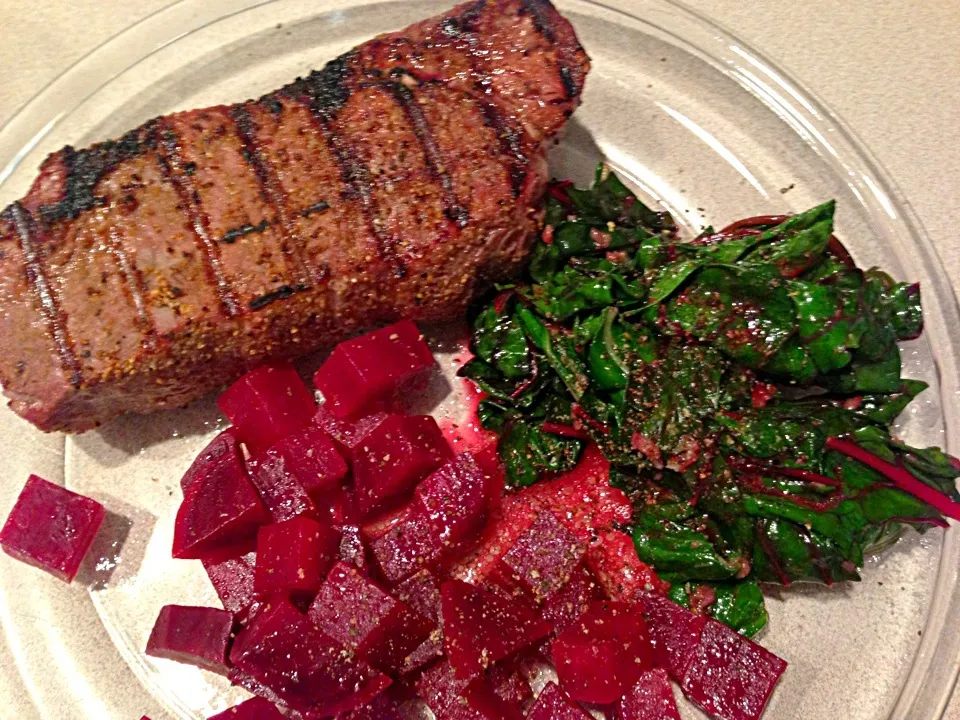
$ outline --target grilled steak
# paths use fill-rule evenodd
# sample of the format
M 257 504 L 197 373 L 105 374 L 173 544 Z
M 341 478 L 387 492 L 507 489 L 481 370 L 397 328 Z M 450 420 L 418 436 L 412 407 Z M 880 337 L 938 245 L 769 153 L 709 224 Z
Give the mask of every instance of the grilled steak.
M 483 286 L 516 273 L 532 248 L 546 176 L 544 148 L 578 104 L 589 62 L 571 27 L 546 0 L 478 0 L 396 33 L 381 36 L 332 61 L 325 68 L 255 101 L 173 114 L 150 121 L 119 139 L 78 151 L 69 146 L 48 158 L 29 193 L 0 214 L 0 378 L 13 410 L 43 430 L 83 431 L 121 413 L 182 406 L 264 361 L 296 356 L 336 342 L 366 327 L 407 316 L 427 322 L 455 318 Z

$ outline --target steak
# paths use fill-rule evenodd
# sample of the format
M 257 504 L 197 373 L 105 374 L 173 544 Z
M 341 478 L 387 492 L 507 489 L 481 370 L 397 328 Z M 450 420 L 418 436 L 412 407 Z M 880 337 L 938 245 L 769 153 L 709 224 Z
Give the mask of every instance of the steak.
M 0 338 L 7 349 L 0 359 L 0 378 L 13 410 L 42 430 L 84 431 L 120 414 L 183 406 L 263 362 L 298 356 L 339 341 L 363 329 L 407 317 L 427 322 L 457 318 L 478 291 L 518 273 L 535 242 L 546 178 L 545 148 L 578 104 L 590 63 L 571 26 L 547 0 L 477 0 L 395 33 L 377 37 L 277 91 L 254 100 L 154 118 L 120 138 L 79 151 L 69 146 L 47 158 L 29 194 L 0 213 Z

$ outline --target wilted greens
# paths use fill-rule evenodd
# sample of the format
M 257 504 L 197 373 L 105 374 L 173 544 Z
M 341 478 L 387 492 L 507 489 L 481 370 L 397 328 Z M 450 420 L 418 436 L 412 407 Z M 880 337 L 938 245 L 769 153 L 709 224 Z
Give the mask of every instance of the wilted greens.
M 473 316 L 472 360 L 460 371 L 488 393 L 479 410 L 482 425 L 500 434 L 499 449 L 510 483 L 520 487 L 573 467 L 587 442 L 597 443 L 612 464 L 611 482 L 629 493 L 635 507 L 632 531 L 638 555 L 673 584 L 673 599 L 707 612 L 749 635 L 767 622 L 759 583 L 856 581 L 865 556 L 893 542 L 907 524 L 922 532 L 960 514 L 957 461 L 939 450 L 908 447 L 891 434 L 890 424 L 926 384 L 902 378 L 898 341 L 916 338 L 923 330 L 919 286 L 895 282 L 881 270 L 856 268 L 834 236 L 832 201 L 790 218 L 754 218 L 686 242 L 679 240 L 671 217 L 645 207 L 613 173 L 601 167 L 592 190 L 579 190 L 564 182 L 551 186 L 544 229 L 525 282 L 503 288 Z

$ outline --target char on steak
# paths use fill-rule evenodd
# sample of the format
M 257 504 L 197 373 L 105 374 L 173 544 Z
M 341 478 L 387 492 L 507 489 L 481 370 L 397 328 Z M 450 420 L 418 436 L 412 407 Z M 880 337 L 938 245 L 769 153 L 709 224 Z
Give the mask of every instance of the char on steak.
M 478 291 L 519 271 L 535 239 L 546 178 L 545 147 L 578 105 L 590 62 L 569 24 L 547 0 L 477 0 L 396 33 L 379 36 L 303 78 L 257 100 L 178 113 L 154 119 L 119 138 L 80 151 L 69 146 L 47 158 L 29 194 L 0 213 L 0 378 L 13 410 L 43 430 L 83 431 L 119 414 L 182 406 L 266 361 L 297 356 L 334 343 L 367 327 L 406 317 L 428 322 L 456 318 Z

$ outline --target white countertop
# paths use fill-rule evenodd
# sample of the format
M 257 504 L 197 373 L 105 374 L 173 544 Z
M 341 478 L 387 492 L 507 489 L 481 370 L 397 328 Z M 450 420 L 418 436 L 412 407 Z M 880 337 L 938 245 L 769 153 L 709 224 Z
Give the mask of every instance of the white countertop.
M 950 277 L 960 286 L 960 146 L 957 140 L 960 97 L 960 4 L 954 0 L 927 0 L 920 2 L 809 0 L 786 2 L 779 0 L 685 0 L 690 6 L 714 18 L 789 71 L 848 123 L 892 175 L 936 245 Z M 0 66 L 4 71 L 0 89 L 0 124 L 5 121 L 37 91 L 85 53 L 135 21 L 168 4 L 171 0 L 6 0 L 0 4 Z M 945 716 L 951 720 L 960 720 L 960 693 Z

